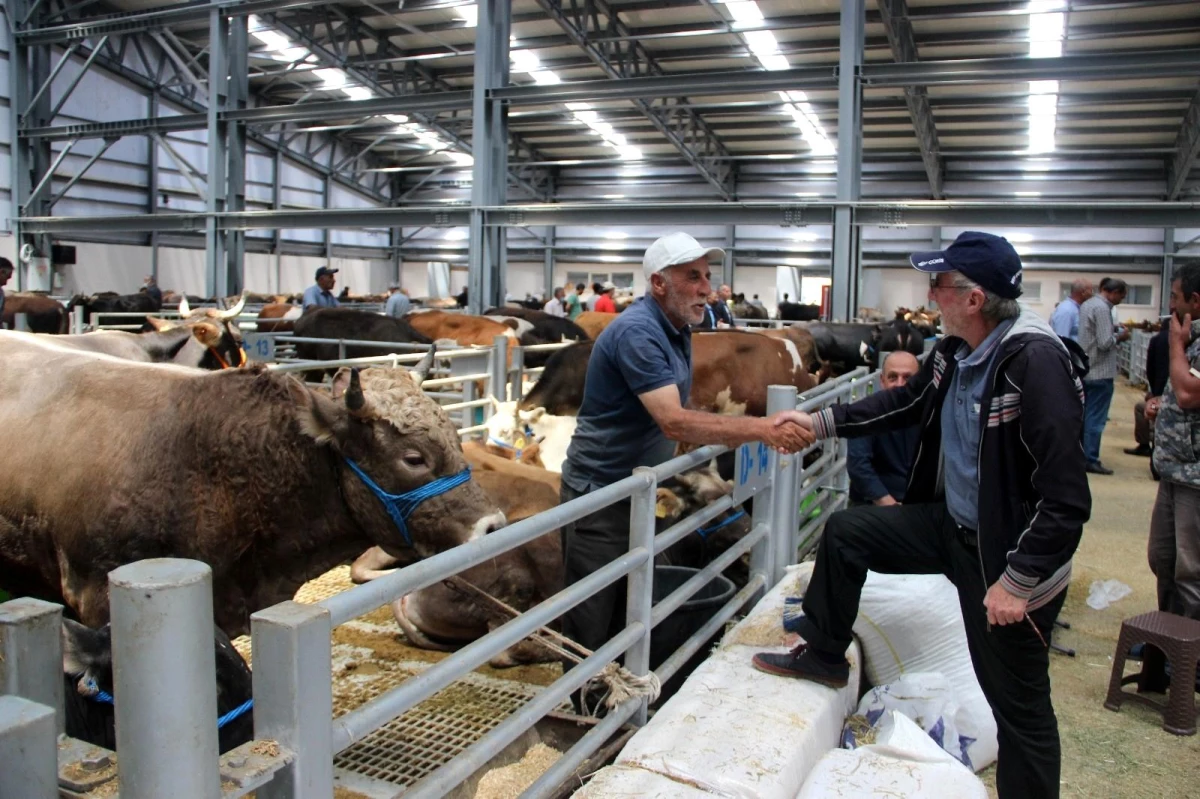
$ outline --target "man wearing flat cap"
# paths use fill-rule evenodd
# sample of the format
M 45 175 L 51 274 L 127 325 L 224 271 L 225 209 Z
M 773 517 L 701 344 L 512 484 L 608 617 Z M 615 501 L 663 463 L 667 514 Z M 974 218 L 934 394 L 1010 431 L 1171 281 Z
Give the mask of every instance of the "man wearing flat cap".
M 797 629 L 804 642 L 787 654 L 761 653 L 752 660 L 760 670 L 837 686 L 846 685 L 849 671 L 845 656 L 868 569 L 882 573 L 943 574 L 956 586 L 974 669 L 995 716 L 998 730 L 997 790 L 1000 797 L 1058 797 L 1061 755 L 1057 724 L 1051 702 L 1047 644 L 1070 578 L 1072 558 L 1092 506 L 1081 444 L 1083 425 L 1082 386 L 1064 343 L 1042 319 L 1018 305 L 1022 276 L 1020 257 L 1006 239 L 985 233 L 964 232 L 946 250 L 912 255 L 911 265 L 930 276 L 929 300 L 939 306 L 946 335 L 908 384 L 812 414 L 788 414 L 820 437 L 873 435 L 919 423 L 920 439 L 903 506 L 858 507 L 833 514 L 826 526 Z
M 312 308 L 334 308 L 340 305 L 339 301 L 332 293 L 336 280 L 334 276 L 339 270 L 335 268 L 323 266 L 316 270 L 315 277 L 315 284 L 306 289 L 303 295 L 302 304 L 303 309 L 306 313 Z
M 720 248 L 706 248 L 685 232 L 675 232 L 657 239 L 646 251 L 643 264 L 647 290 L 598 335 L 587 368 L 584 395 L 562 473 L 561 501 L 565 502 L 629 477 L 634 467 L 658 465 L 674 457 L 676 442 L 735 445 L 760 440 L 779 450 L 796 453 L 813 441 L 811 430 L 779 418 L 729 417 L 686 408 L 692 380 L 691 329 L 702 321 L 711 288 L 709 258 L 724 255 Z M 625 500 L 563 526 L 566 585 L 573 584 L 629 551 L 630 500 Z M 624 627 L 625 582 L 623 578 L 572 608 L 563 617 L 563 633 L 589 649 L 596 650 Z

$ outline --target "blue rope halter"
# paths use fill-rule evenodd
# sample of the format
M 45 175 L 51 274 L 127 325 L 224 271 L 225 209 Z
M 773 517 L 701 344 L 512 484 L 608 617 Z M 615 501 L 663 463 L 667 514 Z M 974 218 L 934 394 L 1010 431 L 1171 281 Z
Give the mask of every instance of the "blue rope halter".
M 222 729 L 230 723 L 240 717 L 253 708 L 253 698 L 247 700 L 237 707 L 219 717 L 217 721 L 217 730 Z M 109 693 L 97 688 L 90 698 L 94 701 L 107 704 L 114 704 L 114 697 Z M 89 688 L 95 688 L 95 682 L 89 680 L 88 684 Z
M 400 494 L 392 494 L 385 491 L 372 480 L 353 460 L 346 458 L 346 463 L 379 499 L 400 531 L 409 547 L 413 546 L 406 521 L 420 504 L 426 500 L 443 494 L 469 481 L 470 477 L 470 466 L 456 474 L 436 479 L 411 491 Z
M 706 540 L 709 535 L 729 525 L 745 516 L 746 512 L 742 509 L 720 521 L 719 523 L 711 526 L 698 528 L 696 531 L 702 539 Z

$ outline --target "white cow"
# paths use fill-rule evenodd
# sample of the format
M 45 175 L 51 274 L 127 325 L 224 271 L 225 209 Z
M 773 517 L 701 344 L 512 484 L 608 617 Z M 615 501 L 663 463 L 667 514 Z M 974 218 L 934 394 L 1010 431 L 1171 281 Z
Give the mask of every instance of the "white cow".
M 572 437 L 576 428 L 577 418 L 573 416 L 556 416 L 548 414 L 541 407 L 526 411 L 517 411 L 517 402 L 500 402 L 491 396 L 493 413 L 487 424 L 489 441 L 504 446 L 523 447 L 536 441 L 540 443 L 540 457 L 545 468 L 550 471 L 560 473 Z

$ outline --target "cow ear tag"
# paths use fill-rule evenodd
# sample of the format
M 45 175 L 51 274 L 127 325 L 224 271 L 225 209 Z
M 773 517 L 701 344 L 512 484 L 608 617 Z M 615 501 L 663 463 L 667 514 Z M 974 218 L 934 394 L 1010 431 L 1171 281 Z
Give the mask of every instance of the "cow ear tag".
M 655 516 L 659 519 L 665 519 L 668 515 L 668 510 L 664 502 L 660 500 L 656 504 L 656 511 Z

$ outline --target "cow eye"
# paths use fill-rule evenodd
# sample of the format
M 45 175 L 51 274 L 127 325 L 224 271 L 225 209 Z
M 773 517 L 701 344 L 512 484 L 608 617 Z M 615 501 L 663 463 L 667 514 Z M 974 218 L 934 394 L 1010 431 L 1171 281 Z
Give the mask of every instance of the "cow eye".
M 414 451 L 408 451 L 403 457 L 404 462 L 409 466 L 418 467 L 422 467 L 426 465 L 425 457 L 421 453 Z

